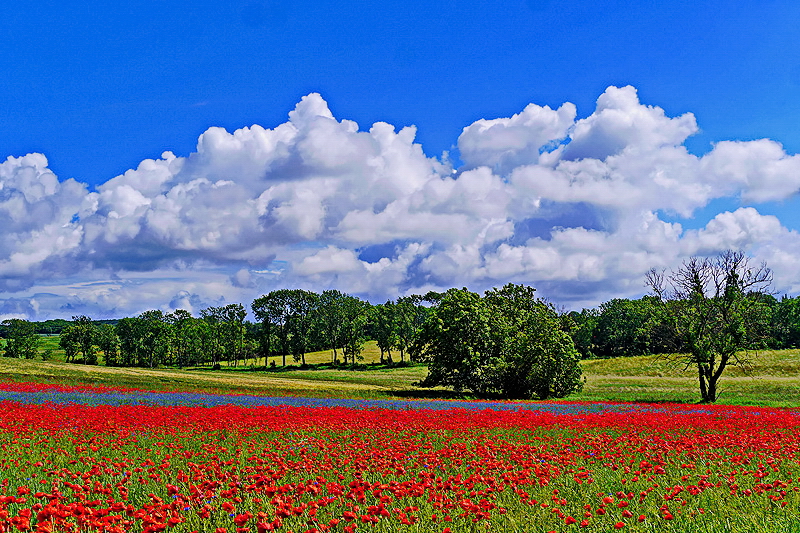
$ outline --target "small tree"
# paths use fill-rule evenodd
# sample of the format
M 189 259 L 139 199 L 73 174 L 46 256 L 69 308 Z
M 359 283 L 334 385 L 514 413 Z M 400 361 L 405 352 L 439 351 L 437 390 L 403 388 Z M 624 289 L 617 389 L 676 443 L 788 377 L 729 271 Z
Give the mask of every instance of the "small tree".
M 97 354 L 95 348 L 97 329 L 90 317 L 81 314 L 81 316 L 72 316 L 73 322 L 69 327 L 80 352 L 83 357 L 83 363 L 93 365 L 97 364 Z
M 366 334 L 366 329 L 368 325 L 368 317 L 369 303 L 352 296 L 347 296 L 343 302 L 342 309 L 342 337 L 343 341 L 342 352 L 345 365 L 349 359 L 354 366 L 357 360 L 364 359 L 361 355 L 363 346 L 367 339 Z
M 662 304 L 662 311 L 681 337 L 689 352 L 686 356 L 686 365 L 697 367 L 702 402 L 714 402 L 718 397 L 719 380 L 728 366 L 747 366 L 747 350 L 760 346 L 768 328 L 769 314 L 764 303 L 766 292 L 772 281 L 772 272 L 764 263 L 754 268 L 742 251 L 725 251 L 713 259 L 692 257 L 677 270 L 668 274 L 652 269 L 647 276 L 647 282 Z
M 104 355 L 104 361 L 106 366 L 113 367 L 118 366 L 119 362 L 118 359 L 120 342 L 114 327 L 109 324 L 103 324 L 97 328 L 96 341 L 98 346 Z
M 2 325 L 7 329 L 7 336 L 4 355 L 5 357 L 34 359 L 38 353 L 38 346 L 40 342 L 40 338 L 35 332 L 35 325 L 27 320 L 16 319 L 3 320 Z
M 346 294 L 333 289 L 323 291 L 319 297 L 318 303 L 315 311 L 317 327 L 323 340 L 323 345 L 332 348 L 333 352 L 332 361 L 335 365 L 338 361 L 338 349 L 344 344 L 343 331 L 343 316 L 345 303 L 350 297 Z
M 395 303 L 390 300 L 385 303 L 372 306 L 370 310 L 370 321 L 373 339 L 375 340 L 380 351 L 380 361 L 383 365 L 384 362 L 393 363 L 391 350 L 398 343 L 397 332 L 397 309 Z
M 271 356 L 276 346 L 282 356 L 282 365 L 286 367 L 286 357 L 290 351 L 290 344 L 289 320 L 290 312 L 289 304 L 291 297 L 291 289 L 282 289 L 273 291 L 254 300 L 251 306 L 254 315 L 261 324 L 261 333 L 260 338 L 261 352 L 266 357 Z M 273 337 L 278 343 L 272 343 Z

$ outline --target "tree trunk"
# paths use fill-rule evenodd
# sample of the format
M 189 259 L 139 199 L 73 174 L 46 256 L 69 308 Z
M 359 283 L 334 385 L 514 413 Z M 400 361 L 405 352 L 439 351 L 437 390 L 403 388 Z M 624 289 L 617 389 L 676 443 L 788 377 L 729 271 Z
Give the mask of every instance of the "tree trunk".
M 713 378 L 709 380 L 708 384 L 707 403 L 711 403 L 715 402 L 717 394 L 717 380 Z
M 701 398 L 703 402 L 708 402 L 708 394 L 706 382 L 706 378 L 704 372 L 704 365 L 699 362 L 697 364 L 700 389 L 701 394 Z
M 720 354 L 720 361 L 716 370 L 711 367 L 708 368 L 708 402 L 715 402 L 718 394 L 717 385 L 719 380 L 725 369 L 730 358 L 730 356 L 724 354 Z

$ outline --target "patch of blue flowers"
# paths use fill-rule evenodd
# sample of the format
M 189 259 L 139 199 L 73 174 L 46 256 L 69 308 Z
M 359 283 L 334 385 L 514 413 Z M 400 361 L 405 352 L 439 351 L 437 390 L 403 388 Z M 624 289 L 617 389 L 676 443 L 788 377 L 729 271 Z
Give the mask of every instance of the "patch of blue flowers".
M 451 410 L 455 409 L 508 411 L 527 410 L 565 415 L 574 415 L 610 412 L 662 412 L 666 409 L 653 405 L 587 403 L 462 401 L 454 400 L 389 400 L 367 399 L 284 397 L 186 392 L 159 392 L 137 391 L 90 392 L 49 390 L 29 391 L 0 391 L 0 401 L 12 401 L 27 404 L 44 404 L 113 405 L 184 406 L 207 407 L 230 405 L 245 407 L 301 406 L 306 407 L 339 407 L 363 409 L 416 410 Z M 686 414 L 704 413 L 709 411 L 699 408 L 685 411 Z

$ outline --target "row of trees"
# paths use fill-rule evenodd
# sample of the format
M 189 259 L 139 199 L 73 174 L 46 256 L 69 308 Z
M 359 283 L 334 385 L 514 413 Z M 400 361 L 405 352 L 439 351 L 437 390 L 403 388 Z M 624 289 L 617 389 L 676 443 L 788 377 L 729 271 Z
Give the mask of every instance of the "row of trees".
M 180 309 L 168 314 L 158 310 L 147 311 L 135 317 L 129 317 L 119 320 L 115 326 L 94 323 L 88 316 L 73 317 L 73 322 L 62 331 L 59 343 L 64 351 L 66 362 L 78 362 L 78 356 L 83 364 L 98 364 L 98 351 L 102 352 L 106 366 L 144 367 L 169 366 L 185 367 L 207 364 L 216 365 L 225 359 L 235 365 L 253 359 L 256 355 L 256 347 L 253 339 L 252 324 L 245 322 L 246 310 L 241 304 L 230 304 L 225 306 L 204 308 L 198 317 L 194 317 L 188 312 Z
M 450 385 L 458 391 L 468 390 L 483 396 L 560 398 L 581 387 L 579 355 L 555 308 L 534 297 L 534 288 L 519 285 L 508 285 L 481 295 L 462 289 L 404 297 L 376 305 L 332 289 L 319 294 L 299 289 L 279 289 L 256 299 L 251 306 L 256 323 L 246 322 L 246 309 L 239 304 L 203 309 L 198 318 L 183 310 L 167 313 L 152 311 L 119 320 L 115 326 L 95 323 L 88 316 L 77 316 L 62 330 L 59 342 L 67 362 L 97 364 L 100 351 L 107 366 L 134 366 L 138 367 L 216 365 L 223 361 L 236 365 L 276 356 L 305 364 L 306 352 L 332 348 L 332 363 L 356 364 L 366 339 L 374 339 L 381 353 L 381 362 L 392 364 L 396 353 L 401 363 L 409 359 L 428 364 L 430 372 L 423 385 Z M 6 356 L 31 357 L 36 351 L 33 324 L 17 319 L 6 347 Z
M 321 294 L 299 289 L 281 289 L 257 298 L 250 307 L 257 322 L 246 321 L 247 311 L 242 304 L 233 304 L 202 309 L 198 318 L 183 309 L 168 313 L 157 310 L 147 311 L 137 316 L 120 319 L 114 324 L 96 322 L 86 316 L 75 316 L 61 328 L 59 342 L 67 362 L 98 364 L 100 352 L 107 366 L 139 367 L 217 365 L 226 361 L 232 365 L 255 364 L 262 358 L 280 357 L 284 367 L 289 357 L 305 366 L 305 354 L 313 351 L 333 349 L 332 364 L 354 364 L 361 361 L 364 342 L 375 339 L 381 352 L 381 362 L 396 363 L 393 354 L 399 354 L 400 363 L 407 361 L 409 348 L 427 312 L 426 306 L 438 295 L 405 297 L 375 305 L 336 290 L 325 291 Z M 40 338 L 36 333 L 36 323 L 12 318 L 2 323 L 6 357 L 36 357 Z
M 284 289 L 274 291 L 255 300 L 252 305 L 253 314 L 258 321 L 258 341 L 260 352 L 266 356 L 281 354 L 285 366 L 287 354 L 293 356 L 294 360 L 305 364 L 305 354 L 312 350 L 333 349 L 332 362 L 338 363 L 340 354 L 344 363 L 355 364 L 360 357 L 364 342 L 370 338 L 376 341 L 381 353 L 381 362 L 394 363 L 392 351 L 399 353 L 400 361 L 404 362 L 408 351 L 429 310 L 424 304 L 433 304 L 441 295 L 431 292 L 424 296 L 415 295 L 375 305 L 336 290 L 326 290 L 320 294 L 298 289 Z
M 570 312 L 563 317 L 567 322 L 577 349 L 583 359 L 622 357 L 685 352 L 689 349 L 685 338 L 671 323 L 658 296 L 646 296 L 640 299 L 613 299 L 596 308 Z M 783 297 L 779 299 L 768 293 L 752 292 L 745 297 L 752 306 L 749 310 L 748 324 L 750 341 L 748 347 L 754 349 L 787 349 L 800 347 L 800 297 Z
M 319 294 L 298 289 L 278 289 L 255 300 L 251 307 L 256 323 L 246 322 L 246 309 L 239 304 L 203 309 L 198 319 L 181 310 L 166 314 L 156 310 L 120 320 L 115 326 L 95 323 L 87 317 L 77 317 L 62 331 L 60 343 L 69 361 L 97 364 L 97 352 L 102 350 L 106 365 L 138 366 L 218 364 L 223 360 L 235 364 L 280 355 L 285 366 L 287 355 L 304 364 L 307 352 L 332 348 L 332 362 L 356 363 L 366 339 L 374 339 L 380 348 L 382 362 L 393 362 L 393 352 L 428 364 L 430 373 L 424 384 L 449 386 L 482 394 L 510 397 L 560 397 L 580 387 L 579 357 L 614 357 L 661 353 L 682 353 L 687 366 L 696 367 L 702 400 L 716 401 L 718 382 L 727 366 L 746 363 L 739 355 L 751 349 L 797 347 L 800 343 L 800 298 L 776 299 L 767 292 L 773 277 L 766 265 L 752 267 L 743 252 L 728 251 L 715 258 L 692 258 L 675 271 L 650 271 L 646 280 L 652 295 L 637 300 L 613 299 L 596 309 L 559 315 L 552 306 L 534 297 L 534 288 L 511 284 L 479 295 L 463 289 L 401 298 L 377 306 L 332 289 Z M 7 357 L 31 357 L 37 353 L 35 329 L 29 322 L 14 319 L 4 322 Z

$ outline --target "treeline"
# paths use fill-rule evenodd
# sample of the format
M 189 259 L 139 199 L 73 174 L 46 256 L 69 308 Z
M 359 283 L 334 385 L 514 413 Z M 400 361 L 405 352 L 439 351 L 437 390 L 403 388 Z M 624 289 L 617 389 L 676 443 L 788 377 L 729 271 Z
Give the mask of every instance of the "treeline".
M 33 329 L 33 333 L 40 335 L 60 335 L 64 329 L 72 324 L 71 321 L 63 319 L 51 319 L 44 321 L 38 321 L 30 322 Z M 10 331 L 10 324 L 7 320 L 0 324 L 0 338 L 8 338 Z M 105 319 L 101 320 L 94 320 L 93 322 L 100 325 L 105 324 L 114 325 L 120 320 L 116 319 Z
M 359 362 L 364 342 L 374 340 L 381 352 L 381 361 L 389 364 L 424 358 L 420 347 L 414 355 L 413 348 L 423 332 L 426 319 L 436 311 L 447 292 L 407 296 L 376 305 L 336 290 L 327 290 L 320 294 L 298 289 L 280 289 L 261 296 L 251 303 L 251 310 L 256 322 L 248 321 L 246 308 L 241 303 L 202 309 L 197 317 L 182 309 L 169 313 L 151 309 L 135 317 L 97 321 L 85 316 L 75 316 L 72 321 L 60 320 L 33 322 L 17 319 L 4 320 L 0 326 L 0 337 L 5 339 L 3 353 L 6 357 L 37 358 L 41 334 L 60 334 L 59 342 L 68 362 L 96 364 L 102 352 L 105 365 L 150 367 L 163 366 L 185 367 L 228 363 L 233 365 L 266 363 L 276 357 L 283 366 L 288 358 L 304 365 L 306 353 L 332 349 L 331 363 L 352 365 Z M 639 299 L 613 299 L 596 308 L 559 314 L 559 328 L 569 334 L 581 358 L 610 358 L 686 351 L 685 336 L 678 333 L 658 297 L 646 296 Z M 756 320 L 750 325 L 751 348 L 779 349 L 800 347 L 800 297 L 779 299 L 760 293 L 753 294 Z
M 686 337 L 680 334 L 669 319 L 670 312 L 657 297 L 646 296 L 640 299 L 613 299 L 594 309 L 585 309 L 579 312 L 574 311 L 564 315 L 576 347 L 583 358 L 604 358 L 687 352 Z M 752 311 L 749 325 L 750 349 L 784 349 L 800 347 L 800 297 L 791 298 L 786 296 L 779 299 L 764 293 L 753 293 L 747 296 L 752 299 Z M 681 303 L 674 301 L 666 304 L 673 307 Z
M 479 295 L 462 288 L 403 297 L 376 305 L 333 289 L 318 293 L 297 289 L 275 290 L 254 300 L 250 308 L 257 322 L 247 322 L 247 311 L 240 303 L 202 309 L 198 318 L 183 309 L 168 313 L 155 310 L 119 320 L 114 325 L 97 323 L 86 316 L 75 316 L 62 330 L 58 341 L 68 363 L 98 364 L 100 352 L 106 366 L 137 367 L 219 365 L 226 360 L 231 365 L 255 365 L 263 358 L 265 366 L 269 357 L 279 357 L 285 367 L 288 357 L 305 366 L 305 355 L 311 351 L 332 350 L 331 364 L 355 365 L 360 359 L 364 343 L 371 338 L 377 343 L 382 364 L 402 364 L 410 360 L 427 364 L 430 371 L 423 386 L 451 386 L 457 391 L 467 390 L 485 397 L 528 398 L 562 397 L 582 387 L 579 359 L 567 323 L 552 306 L 535 297 L 533 287 L 510 284 Z M 4 322 L 6 337 L 5 356 L 35 358 L 40 338 L 33 323 L 13 318 Z
M 137 316 L 111 321 L 95 321 L 86 316 L 73 316 L 71 321 L 48 321 L 48 332 L 55 330 L 60 334 L 59 345 L 64 352 L 66 362 L 98 364 L 100 353 L 105 366 L 143 367 L 174 366 L 179 368 L 205 365 L 216 366 L 225 361 L 234 366 L 242 364 L 254 365 L 263 360 L 265 365 L 270 358 L 279 358 L 285 367 L 288 358 L 305 365 L 306 353 L 323 350 L 333 350 L 331 364 L 354 364 L 360 362 L 364 343 L 371 339 L 376 341 L 381 353 L 381 361 L 390 364 L 408 361 L 408 350 L 438 293 L 404 297 L 376 305 L 336 290 L 327 290 L 320 294 L 300 289 L 280 289 L 259 297 L 250 306 L 256 322 L 247 321 L 247 309 L 239 303 L 202 309 L 197 318 L 184 309 L 168 313 L 158 310 L 147 311 Z M 5 340 L 3 353 L 6 357 L 33 358 L 39 354 L 42 324 L 18 319 L 9 319 L 2 322 L 0 334 Z

